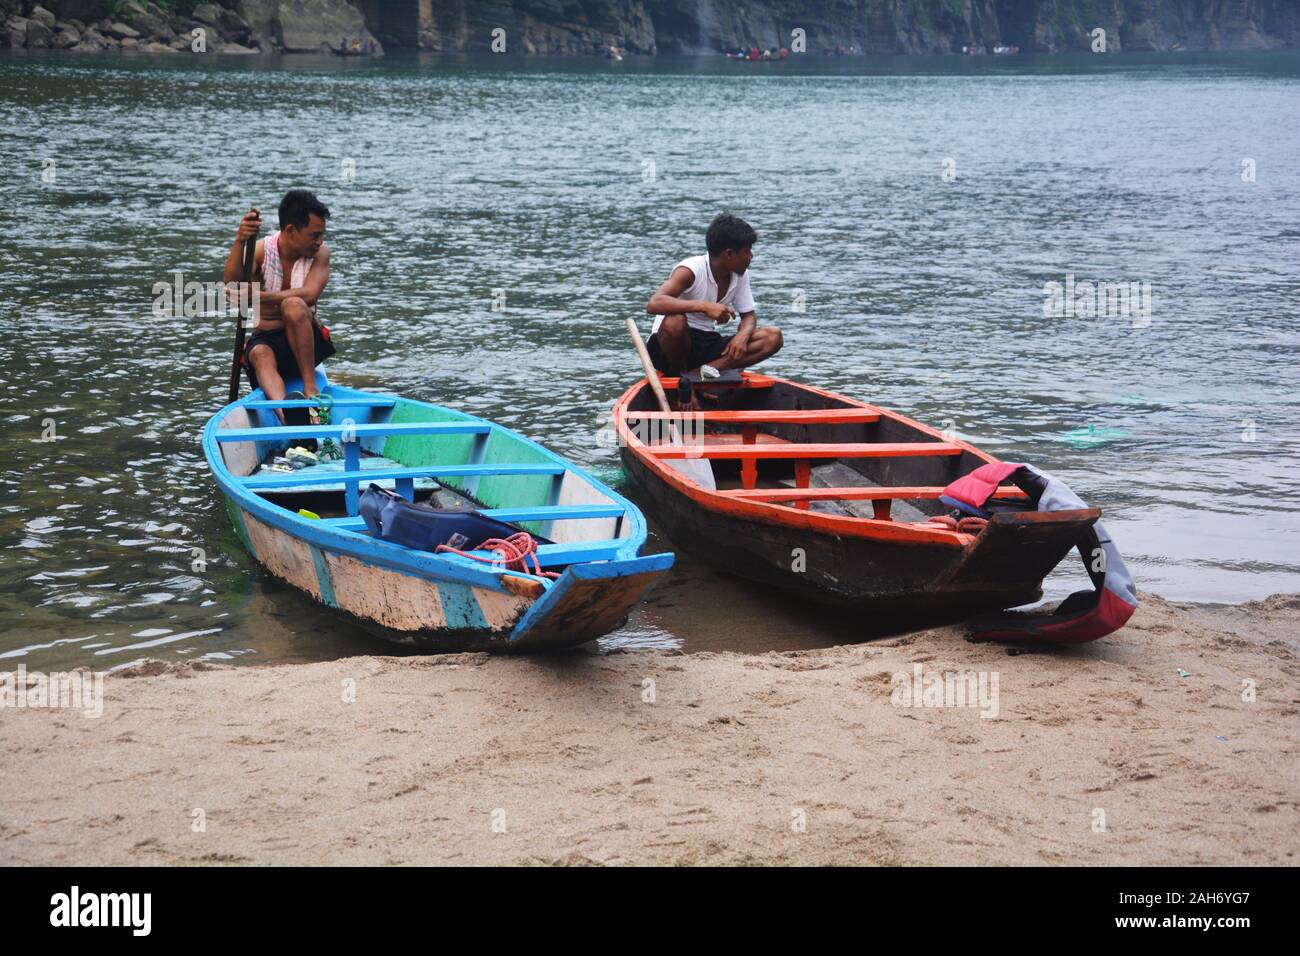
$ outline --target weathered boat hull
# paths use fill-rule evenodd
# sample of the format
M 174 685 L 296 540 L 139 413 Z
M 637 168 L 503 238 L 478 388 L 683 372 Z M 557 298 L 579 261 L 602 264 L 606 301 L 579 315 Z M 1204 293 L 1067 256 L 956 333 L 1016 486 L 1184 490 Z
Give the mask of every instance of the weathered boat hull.
M 989 554 L 994 542 L 971 549 L 931 547 L 813 533 L 780 525 L 767 524 L 701 508 L 684 507 L 679 495 L 632 454 L 623 453 L 624 466 L 644 508 L 675 547 L 726 572 L 786 591 L 803 599 L 832 606 L 873 608 L 881 614 L 896 615 L 922 610 L 951 615 L 974 614 L 1033 602 L 1042 597 L 1041 580 L 1069 553 L 1082 530 L 1097 520 L 1094 512 L 1073 513 L 1052 523 L 1047 534 L 1031 535 L 1008 515 L 994 518 L 998 527 L 1011 531 L 1011 540 L 995 544 L 1003 560 Z M 1012 557 L 1005 551 L 1015 551 L 1016 573 L 1008 572 Z
M 541 474 L 503 479 L 488 493 L 525 507 L 513 509 L 545 521 L 548 537 L 571 540 L 550 546 L 549 565 L 560 570 L 556 579 L 480 564 L 454 556 L 415 551 L 366 535 L 359 517 L 311 520 L 256 493 L 255 463 L 265 457 L 263 443 L 228 440 L 225 428 L 247 435 L 262 395 L 256 392 L 212 417 L 204 433 L 205 452 L 239 538 L 258 565 L 316 602 L 351 617 L 372 634 L 397 643 L 428 650 L 534 651 L 579 645 L 618 628 L 641 597 L 673 563 L 673 554 L 640 556 L 646 533 L 643 519 L 636 507 L 558 456 L 499 426 L 478 429 L 485 437 L 469 460 L 488 461 L 501 457 L 542 464 Z M 454 426 L 483 421 L 424 403 L 387 399 L 389 419 L 401 419 L 394 432 L 424 418 Z M 443 454 L 402 445 L 402 452 L 419 464 L 405 471 L 438 473 Z M 335 387 L 328 390 L 336 399 L 360 402 L 367 393 Z M 368 409 L 350 412 L 351 425 L 380 424 Z M 518 466 L 470 465 L 489 477 Z M 365 472 L 336 473 L 340 487 L 346 474 L 364 482 Z M 581 522 L 586 511 L 600 520 Z M 472 479 L 486 485 L 492 477 Z
M 867 610 L 885 617 L 913 615 L 954 619 L 1033 602 L 1042 597 L 1041 580 L 1065 557 L 1099 515 L 1098 509 L 1055 513 L 1009 512 L 996 514 L 979 534 L 952 533 L 929 525 L 849 517 L 831 517 L 790 507 L 776 507 L 701 489 L 649 454 L 631 431 L 622 432 L 620 456 L 638 500 L 659 528 L 679 549 L 722 570 L 818 604 Z M 946 460 L 912 459 L 917 474 L 907 472 L 907 459 L 895 458 L 877 466 L 882 485 L 945 484 L 991 458 L 960 442 L 961 448 Z M 785 388 L 766 398 L 802 409 L 870 407 L 823 392 L 772 379 Z M 863 436 L 846 425 L 769 427 L 774 441 L 861 441 Z M 889 412 L 891 418 L 874 425 L 873 441 L 927 440 L 939 434 Z M 652 407 L 636 385 L 615 405 L 617 422 Z M 755 395 L 733 403 L 743 410 L 761 410 L 764 401 Z M 909 437 L 901 429 L 915 424 L 922 431 Z M 916 502 L 937 515 L 943 506 Z M 731 461 L 714 470 L 725 476 Z
M 367 563 L 356 557 L 310 543 L 262 522 L 227 500 L 232 522 L 251 557 L 267 572 L 300 591 L 320 605 L 347 615 L 369 634 L 400 645 L 435 652 L 474 651 L 478 650 L 516 652 L 572 646 L 594 640 L 623 625 L 630 611 L 673 563 L 671 553 L 602 564 L 602 577 L 578 572 L 564 585 L 564 600 L 546 600 L 451 580 L 420 576 Z

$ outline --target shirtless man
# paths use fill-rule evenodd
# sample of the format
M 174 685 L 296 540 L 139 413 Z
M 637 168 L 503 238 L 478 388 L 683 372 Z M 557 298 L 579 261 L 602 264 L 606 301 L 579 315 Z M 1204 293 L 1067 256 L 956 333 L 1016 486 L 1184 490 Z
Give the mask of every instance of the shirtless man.
M 699 369 L 704 377 L 716 377 L 716 372 L 749 367 L 775 354 L 783 345 L 782 333 L 775 327 L 758 328 L 747 273 L 757 235 L 747 222 L 725 212 L 715 217 L 705 233 L 708 254 L 688 258 L 679 263 L 646 305 L 648 314 L 657 315 L 647 349 L 657 370 L 672 374 Z M 714 329 L 737 315 L 741 317 L 735 334 L 725 337 Z
M 254 387 L 260 386 L 270 400 L 285 399 L 285 380 L 300 379 L 304 398 L 317 395 L 315 366 L 335 353 L 328 330 L 316 320 L 316 305 L 329 279 L 329 248 L 323 243 L 329 211 L 310 191 L 292 189 L 282 198 L 278 212 L 280 230 L 257 242 L 253 278 L 260 282 L 259 320 L 244 348 L 244 360 Z M 241 221 L 224 268 L 224 282 L 243 282 L 243 241 L 259 234 L 261 223 L 259 211 L 252 208 Z

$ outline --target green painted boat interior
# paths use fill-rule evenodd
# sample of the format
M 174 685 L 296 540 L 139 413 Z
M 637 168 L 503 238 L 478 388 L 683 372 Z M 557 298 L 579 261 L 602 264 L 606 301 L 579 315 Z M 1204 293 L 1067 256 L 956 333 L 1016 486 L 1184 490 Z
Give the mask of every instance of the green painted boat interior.
M 438 470 L 442 466 L 493 465 L 567 467 L 564 461 L 503 428 L 495 427 L 483 434 L 423 434 L 373 435 L 362 439 L 360 491 L 370 486 L 364 473 L 399 468 Z M 558 474 L 495 474 L 441 477 L 434 474 L 413 478 L 415 499 L 442 508 L 472 507 L 514 509 L 619 504 L 602 489 L 571 469 Z M 338 459 L 309 465 L 294 473 L 308 480 L 301 486 L 288 481 L 254 490 L 266 500 L 293 513 L 302 508 L 324 518 L 348 517 L 344 493 L 344 461 Z M 569 543 L 630 535 L 631 527 L 622 520 L 621 507 L 617 516 L 597 515 L 509 521 L 516 526 L 554 543 Z M 353 414 L 360 425 L 417 425 L 463 422 L 481 423 L 479 418 L 457 411 L 396 397 L 391 407 L 367 408 L 346 388 L 338 397 L 363 409 Z M 227 465 L 238 478 L 265 473 L 275 455 L 282 455 L 295 441 L 281 437 L 257 442 L 258 454 L 252 455 L 253 442 L 233 441 L 220 445 Z M 230 412 L 233 428 L 251 427 L 243 407 Z M 375 478 L 382 487 L 396 488 L 394 478 Z M 263 408 L 256 420 L 269 425 L 272 420 Z M 337 483 L 317 481 L 323 473 L 338 477 Z M 341 424 L 347 416 L 336 411 L 333 424 Z
M 456 478 L 438 479 L 445 485 L 469 492 L 487 508 L 540 506 L 550 503 L 558 477 L 547 475 L 500 475 L 475 478 Z M 410 435 L 387 437 L 383 447 L 383 456 L 407 467 L 469 463 L 477 435 Z M 535 447 L 500 429 L 495 429 L 487 436 L 481 464 L 517 464 L 552 463 L 553 459 Z M 394 423 L 466 421 L 472 417 L 450 410 L 431 407 L 400 398 L 389 420 Z M 542 522 L 520 522 L 519 526 L 539 535 Z

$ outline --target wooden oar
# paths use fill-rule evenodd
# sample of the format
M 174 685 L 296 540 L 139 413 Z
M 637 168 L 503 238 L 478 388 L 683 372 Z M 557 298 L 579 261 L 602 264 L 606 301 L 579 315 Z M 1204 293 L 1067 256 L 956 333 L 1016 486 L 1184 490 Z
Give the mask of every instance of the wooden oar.
M 239 305 L 241 299 L 237 298 L 237 318 L 235 342 L 229 389 L 228 404 L 237 401 L 239 394 L 243 353 L 245 342 L 245 316 Z M 253 292 L 252 287 L 255 259 L 256 235 L 245 240 L 243 252 L 243 282 L 247 284 L 249 295 L 249 309 L 251 314 L 253 308 L 252 299 Z
M 661 410 L 666 413 L 671 411 L 656 370 L 641 337 L 635 319 L 628 317 L 627 322 L 628 329 L 636 347 L 647 379 L 655 395 Z M 679 472 L 693 482 L 710 491 L 716 490 L 716 482 L 712 468 L 708 461 L 697 459 L 669 459 L 664 462 Z M 672 421 L 667 420 L 669 441 L 674 444 L 683 444 L 681 437 Z

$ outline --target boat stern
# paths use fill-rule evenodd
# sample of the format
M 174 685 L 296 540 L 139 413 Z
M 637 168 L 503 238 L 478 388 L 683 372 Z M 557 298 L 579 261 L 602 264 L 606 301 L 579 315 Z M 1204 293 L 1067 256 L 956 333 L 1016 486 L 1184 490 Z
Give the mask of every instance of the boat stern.
M 940 589 L 944 594 L 958 596 L 997 595 L 1002 607 L 1032 602 L 1041 597 L 1041 582 L 1084 537 L 1086 532 L 1100 517 L 1100 508 L 1088 508 L 1050 512 L 1024 511 L 995 513 Z
M 521 619 L 511 634 L 508 646 L 510 650 L 533 650 L 571 646 L 593 640 L 621 626 L 631 610 L 654 584 L 673 564 L 675 556 L 670 552 L 658 554 L 582 564 L 570 566 L 543 596 L 539 598 Z

